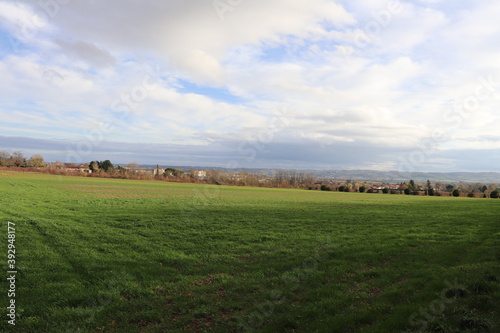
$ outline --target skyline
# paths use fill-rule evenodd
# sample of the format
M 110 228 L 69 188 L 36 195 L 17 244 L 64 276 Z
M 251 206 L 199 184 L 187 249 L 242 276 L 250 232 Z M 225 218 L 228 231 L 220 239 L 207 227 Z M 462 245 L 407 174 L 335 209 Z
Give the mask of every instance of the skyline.
M 83 163 L 98 159 L 109 159 L 114 163 L 129 163 L 175 165 L 199 165 L 231 168 L 360 169 L 411 171 L 497 171 L 500 164 L 500 115 L 496 109 L 500 102 L 499 25 L 500 3 L 492 0 L 451 4 L 438 0 L 402 1 L 329 1 L 325 0 L 293 1 L 192 1 L 185 3 L 170 1 L 110 1 L 92 4 L 75 0 L 17 1 L 0 0 L 0 118 L 0 150 L 20 150 L 29 155 L 38 153 L 51 161 Z

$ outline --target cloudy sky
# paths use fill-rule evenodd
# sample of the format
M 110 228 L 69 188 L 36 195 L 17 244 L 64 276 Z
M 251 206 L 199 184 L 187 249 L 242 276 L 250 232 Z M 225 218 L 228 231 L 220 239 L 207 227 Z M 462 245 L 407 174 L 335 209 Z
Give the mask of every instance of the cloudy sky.
M 500 171 L 500 2 L 496 0 L 456 1 L 432 0 L 390 1 L 382 0 L 144 0 L 41 0 L 0 0 L 0 150 L 21 150 L 27 155 L 41 153 L 48 161 L 87 162 L 94 159 L 109 159 L 116 163 L 134 162 L 176 166 L 191 165 L 230 167 L 256 167 L 358 169 L 417 171 Z

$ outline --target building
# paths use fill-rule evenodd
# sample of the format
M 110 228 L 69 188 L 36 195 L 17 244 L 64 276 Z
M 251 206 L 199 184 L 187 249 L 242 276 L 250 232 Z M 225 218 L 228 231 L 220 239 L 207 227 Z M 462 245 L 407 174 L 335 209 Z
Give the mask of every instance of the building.
M 65 171 L 72 172 L 73 172 L 92 173 L 92 169 L 91 171 L 88 166 L 84 165 L 65 164 L 64 167 Z

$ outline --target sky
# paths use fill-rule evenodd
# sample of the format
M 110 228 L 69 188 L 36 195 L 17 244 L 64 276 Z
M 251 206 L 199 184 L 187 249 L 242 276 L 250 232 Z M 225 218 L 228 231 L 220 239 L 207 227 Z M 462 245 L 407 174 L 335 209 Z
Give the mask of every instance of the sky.
M 24 152 L 28 156 L 41 153 L 46 160 L 79 163 L 108 159 L 115 163 L 159 164 L 166 166 L 209 166 L 229 168 L 357 169 L 412 171 L 500 171 L 500 4 L 498 0 L 455 1 L 433 0 L 198 0 L 182 1 L 160 0 L 118 0 L 96 1 L 72 0 L 0 0 L 0 150 Z

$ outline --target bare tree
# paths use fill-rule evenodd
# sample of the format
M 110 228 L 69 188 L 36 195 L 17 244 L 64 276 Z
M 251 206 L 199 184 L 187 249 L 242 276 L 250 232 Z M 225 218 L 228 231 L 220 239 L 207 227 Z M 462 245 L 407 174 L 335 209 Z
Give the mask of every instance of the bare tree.
M 5 151 L 0 151 L 0 166 L 5 166 L 7 165 L 7 161 L 9 160 L 11 156 L 10 153 L 9 153 Z
M 24 166 L 26 163 L 26 159 L 23 153 L 19 151 L 15 151 L 17 152 L 12 153 L 11 158 L 12 164 L 16 166 L 17 167 Z

